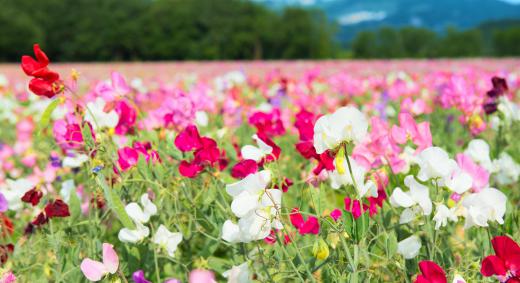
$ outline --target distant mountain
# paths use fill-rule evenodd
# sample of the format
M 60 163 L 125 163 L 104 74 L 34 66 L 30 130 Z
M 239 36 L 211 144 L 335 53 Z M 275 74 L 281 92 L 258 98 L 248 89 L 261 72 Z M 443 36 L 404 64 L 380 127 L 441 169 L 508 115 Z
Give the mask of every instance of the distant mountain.
M 408 25 L 428 28 L 440 32 L 444 30 L 447 26 L 451 26 L 462 29 L 475 27 L 485 21 L 507 19 L 520 19 L 520 0 L 501 1 L 495 0 L 251 0 L 274 9 L 281 9 L 288 6 L 296 6 L 319 9 L 323 10 L 330 19 L 336 21 L 340 26 L 340 31 L 338 36 L 341 41 L 348 42 L 360 30 L 377 28 L 383 26 L 399 27 Z

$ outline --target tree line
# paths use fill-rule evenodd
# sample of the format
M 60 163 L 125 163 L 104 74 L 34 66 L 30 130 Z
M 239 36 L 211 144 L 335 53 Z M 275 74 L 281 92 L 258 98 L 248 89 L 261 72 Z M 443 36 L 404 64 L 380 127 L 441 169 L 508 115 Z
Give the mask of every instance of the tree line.
M 507 24 L 507 28 L 501 23 L 490 23 L 477 29 L 461 31 L 451 28 L 440 34 L 423 28 L 386 28 L 361 32 L 348 44 L 341 43 L 337 37 L 338 25 L 328 20 L 322 11 L 290 7 L 275 12 L 260 4 L 246 0 L 47 0 L 43 1 L 25 0 L 0 0 L 0 61 L 17 62 L 22 54 L 30 54 L 33 43 L 38 42 L 53 61 L 116 61 L 160 60 L 292 59 L 353 58 L 367 58 L 509 56 L 520 56 L 520 26 L 515 22 Z

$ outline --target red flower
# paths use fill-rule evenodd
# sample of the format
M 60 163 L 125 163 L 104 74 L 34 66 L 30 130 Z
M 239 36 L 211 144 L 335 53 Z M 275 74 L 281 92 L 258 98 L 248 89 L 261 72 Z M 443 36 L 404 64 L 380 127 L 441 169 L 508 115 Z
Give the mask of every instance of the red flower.
M 32 204 L 32 206 L 34 206 L 38 204 L 43 195 L 43 194 L 40 190 L 35 187 L 35 188 L 32 189 L 28 191 L 22 196 L 21 200 L 24 202 Z
M 353 200 L 353 203 L 352 200 L 348 197 L 347 196 L 344 200 L 345 206 L 345 210 L 349 212 L 353 215 L 354 219 L 358 219 L 362 214 L 363 213 L 367 211 L 369 207 L 365 204 L 363 204 L 363 209 L 361 209 L 361 204 L 359 200 Z
M 319 222 L 317 218 L 313 216 L 309 216 L 307 220 L 305 221 L 301 213 L 299 213 L 299 209 L 297 208 L 293 208 L 290 215 L 290 220 L 292 225 L 296 228 L 298 228 L 298 230 L 301 235 L 310 234 L 319 234 L 320 227 Z
M 70 214 L 68 206 L 66 203 L 59 199 L 58 199 L 53 202 L 48 203 L 45 207 L 44 209 L 47 217 L 49 218 L 58 217 L 65 217 L 70 216 Z
M 247 159 L 239 162 L 231 169 L 231 173 L 232 177 L 239 179 L 244 178 L 248 175 L 254 173 L 258 172 L 258 166 L 255 160 Z
M 275 109 L 268 113 L 262 112 L 256 112 L 252 114 L 249 118 L 249 123 L 257 128 L 258 132 L 264 134 L 268 136 L 276 136 L 285 134 L 285 129 L 280 117 L 280 109 Z
M 36 60 L 33 57 L 25 55 L 21 57 L 21 66 L 24 72 L 29 76 L 35 77 L 29 82 L 29 89 L 37 95 L 52 98 L 62 90 L 62 86 L 59 82 L 59 74 L 48 69 L 48 66 L 50 62 L 47 56 L 40 48 L 38 44 L 34 44 L 33 48 Z
M 507 236 L 496 236 L 491 241 L 496 255 L 487 256 L 482 262 L 481 269 L 481 275 L 488 277 L 496 274 L 500 282 L 505 282 L 509 283 L 520 282 L 520 247 L 516 242 Z
M 225 157 L 225 152 L 218 149 L 216 141 L 207 137 L 201 137 L 196 126 L 191 125 L 183 129 L 175 139 L 174 143 L 177 148 L 184 152 L 194 151 L 194 158 L 191 162 L 184 160 L 180 163 L 179 170 L 180 174 L 191 179 L 195 177 L 204 170 L 205 166 L 218 164 L 220 169 L 221 170 L 227 166 L 227 161 Z
M 435 262 L 426 260 L 419 262 L 419 267 L 422 274 L 419 274 L 414 282 L 415 283 L 447 283 L 446 275 L 443 269 L 438 265 Z
M 37 216 L 30 224 L 34 225 L 35 226 L 40 226 L 47 223 L 48 221 L 48 219 L 46 215 L 42 212 L 40 212 Z
M 125 101 L 123 100 L 116 103 L 115 109 L 114 109 L 119 116 L 119 120 L 117 125 L 115 129 L 115 133 L 119 135 L 124 135 L 127 133 L 132 131 L 134 127 L 136 122 L 136 118 L 137 114 L 135 109 Z

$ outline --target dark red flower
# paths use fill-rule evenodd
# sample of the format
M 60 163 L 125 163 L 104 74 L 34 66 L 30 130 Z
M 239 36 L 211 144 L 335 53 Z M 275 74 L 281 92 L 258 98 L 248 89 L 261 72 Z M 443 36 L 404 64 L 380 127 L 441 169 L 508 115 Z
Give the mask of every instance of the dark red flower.
M 48 217 L 42 212 L 40 212 L 37 216 L 30 224 L 34 225 L 35 226 L 40 226 L 47 223 L 48 221 Z
M 59 74 L 48 69 L 48 66 L 50 62 L 47 56 L 40 48 L 38 44 L 34 44 L 33 48 L 36 59 L 30 56 L 24 55 L 21 59 L 21 66 L 24 72 L 29 76 L 34 77 L 29 84 L 29 89 L 37 95 L 51 98 L 62 91 L 62 86 L 59 80 Z
M 231 169 L 231 176 L 238 179 L 245 178 L 247 175 L 258 172 L 258 166 L 255 160 L 247 159 L 239 162 Z
M 293 185 L 293 181 L 292 180 L 288 178 L 284 178 L 284 179 L 281 185 L 281 189 L 284 193 L 288 191 L 289 188 Z M 279 185 L 277 184 L 276 183 L 273 187 L 273 188 L 278 189 L 280 189 Z
M 419 274 L 414 282 L 415 283 L 447 283 L 446 275 L 443 269 L 433 261 L 426 260 L 419 262 L 419 267 L 422 274 Z
M 9 254 L 12 254 L 14 250 L 14 245 L 12 244 L 9 244 L 5 245 L 0 245 L 0 261 L 1 265 L 5 264 L 7 261 L 9 257 Z
M 38 204 L 43 195 L 43 194 L 40 190 L 35 187 L 34 188 L 28 191 L 22 196 L 21 200 L 24 202 L 32 204 L 32 206 L 34 206 Z
M 487 277 L 496 275 L 501 282 L 515 282 L 520 281 L 520 246 L 513 240 L 507 236 L 496 236 L 491 240 L 495 254 L 488 256 L 482 261 L 481 270 L 481 274 Z
M 70 214 L 68 206 L 66 203 L 59 199 L 58 199 L 53 202 L 48 203 L 45 207 L 44 209 L 47 217 L 49 218 L 58 217 L 65 217 L 70 216 Z

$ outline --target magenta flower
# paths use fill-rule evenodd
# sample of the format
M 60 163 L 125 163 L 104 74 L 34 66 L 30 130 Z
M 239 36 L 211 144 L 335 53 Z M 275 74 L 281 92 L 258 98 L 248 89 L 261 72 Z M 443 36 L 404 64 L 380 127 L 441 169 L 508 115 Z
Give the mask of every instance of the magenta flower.
M 294 227 L 298 229 L 298 231 L 301 235 L 310 234 L 319 234 L 320 228 L 319 222 L 317 218 L 313 216 L 309 216 L 307 220 L 304 220 L 304 219 L 298 208 L 293 208 L 290 215 L 290 219 L 291 223 Z
M 137 113 L 135 109 L 125 101 L 121 100 L 116 103 L 115 110 L 119 117 L 118 123 L 115 129 L 115 133 L 119 135 L 124 135 L 129 132 L 132 131 L 136 123 L 136 119 Z

